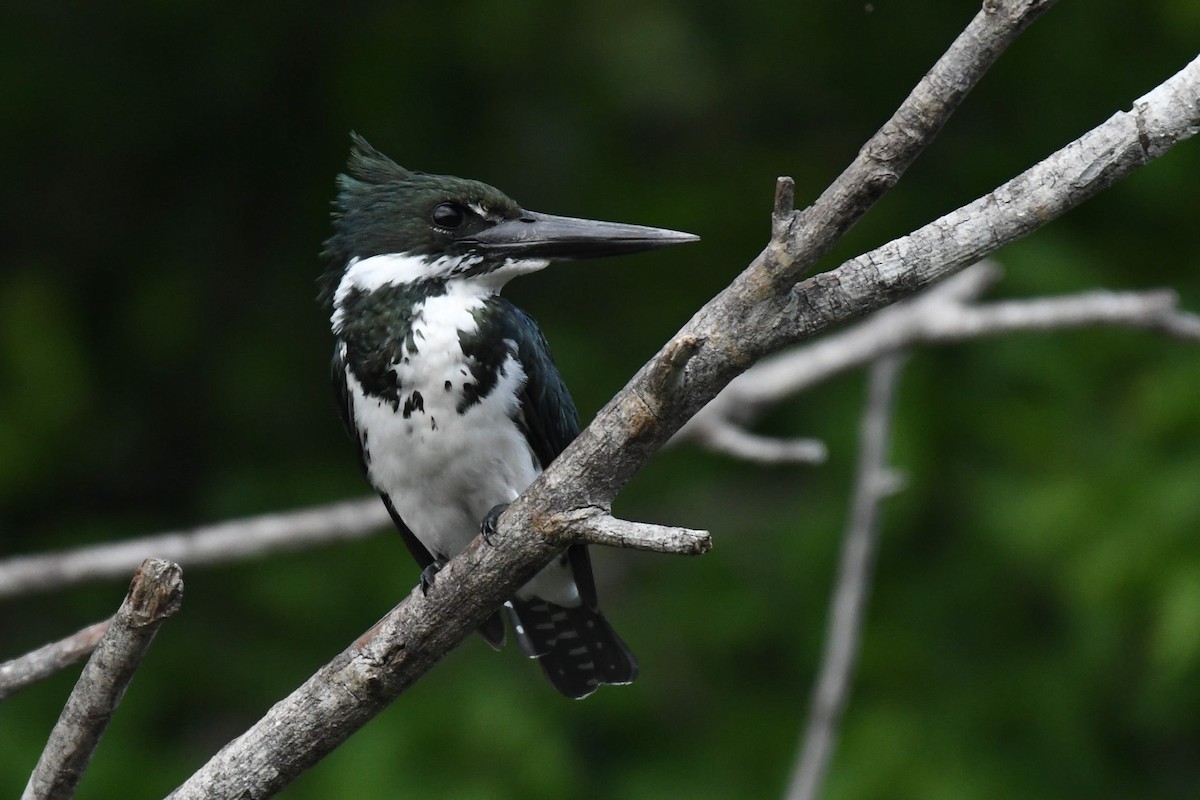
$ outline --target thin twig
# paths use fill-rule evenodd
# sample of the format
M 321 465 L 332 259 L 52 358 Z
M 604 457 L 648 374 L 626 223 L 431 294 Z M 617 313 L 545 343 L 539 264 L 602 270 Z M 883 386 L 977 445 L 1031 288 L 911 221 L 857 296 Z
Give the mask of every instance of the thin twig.
M 842 714 L 850 691 L 871 585 L 871 578 L 877 544 L 881 501 L 898 489 L 900 481 L 887 465 L 887 452 L 897 384 L 904 355 L 892 353 L 875 362 L 870 371 L 867 403 L 862 422 L 858 469 L 848 528 L 844 539 L 838 576 L 833 595 L 827 628 L 826 645 L 799 756 L 787 796 L 789 800 L 816 800 L 835 747 Z
M 713 546 L 710 532 L 685 528 L 636 522 L 616 518 L 606 513 L 586 513 L 565 515 L 560 519 L 565 532 L 574 537 L 591 544 L 641 550 L 678 555 L 698 555 L 708 552 Z
M 19 657 L 0 663 L 0 701 L 28 686 L 46 678 L 89 657 L 108 628 L 111 622 L 111 618 L 87 627 L 61 640 L 46 645 Z
M 294 511 L 266 514 L 183 531 L 174 531 L 107 544 L 37 555 L 15 557 L 0 562 L 0 599 L 53 590 L 94 581 L 118 579 L 129 574 L 147 557 L 168 559 L 189 568 L 245 560 L 271 552 L 287 552 L 336 542 L 363 538 L 391 526 L 386 510 L 376 497 Z
M 670 443 L 675 444 L 691 439 L 713 451 L 725 454 L 737 459 L 754 462 L 765 465 L 790 464 L 805 464 L 818 465 L 824 463 L 828 456 L 828 449 L 822 441 L 810 438 L 784 438 L 761 435 L 751 432 L 741 420 L 736 422 L 713 414 L 705 417 L 694 426 L 689 422 Z
M 22 800 L 66 800 L 71 797 L 109 721 L 161 623 L 179 609 L 183 590 L 181 569 L 171 562 L 147 559 L 135 574 L 126 597 L 84 669 L 55 726 L 22 795 Z

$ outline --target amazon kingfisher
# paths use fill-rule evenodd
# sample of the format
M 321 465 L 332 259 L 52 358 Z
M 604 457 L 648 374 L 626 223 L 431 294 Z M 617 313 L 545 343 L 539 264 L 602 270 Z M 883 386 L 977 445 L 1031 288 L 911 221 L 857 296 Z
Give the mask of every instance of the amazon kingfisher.
M 463 549 L 560 454 L 579 432 L 577 412 L 535 320 L 498 294 L 510 278 L 544 269 L 550 262 L 638 252 L 699 240 L 691 234 L 655 228 L 550 215 L 525 210 L 499 190 L 478 181 L 406 170 L 353 133 L 347 174 L 339 175 L 333 234 L 325 244 L 321 296 L 330 309 L 335 344 L 332 371 L 340 411 L 363 468 L 423 572 L 422 586 L 428 588 L 438 568 Z M 554 687 L 566 696 L 582 699 L 601 685 L 633 682 L 639 669 L 631 652 L 599 611 L 587 545 L 573 545 L 526 583 L 504 607 L 523 652 L 538 661 Z M 498 611 L 479 630 L 495 648 L 502 647 L 506 631 Z

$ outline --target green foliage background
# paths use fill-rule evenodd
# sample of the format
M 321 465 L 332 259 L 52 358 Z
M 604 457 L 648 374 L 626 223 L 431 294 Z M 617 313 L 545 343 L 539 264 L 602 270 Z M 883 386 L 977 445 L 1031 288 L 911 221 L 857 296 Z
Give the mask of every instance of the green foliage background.
M 15 0 L 0 11 L 0 169 L 0 557 L 127 537 L 364 494 L 365 488 L 329 400 L 327 320 L 313 300 L 332 187 L 354 128 L 408 166 L 487 179 L 533 209 L 669 226 L 701 233 L 703 245 L 649 256 L 561 267 L 515 283 L 507 293 L 542 321 L 585 419 L 765 243 L 774 177 L 792 174 L 806 203 L 845 165 L 976 11 L 977 3 L 936 0 L 552 3 L 545 0 L 309 3 L 203 2 L 92 4 Z M 909 485 L 889 506 L 860 670 L 827 798 L 1194 798 L 1200 775 L 1200 358 L 1196 348 L 1128 330 L 1008 338 L 916 353 L 904 374 L 893 457 Z M 617 500 L 621 515 L 712 529 L 717 548 L 696 561 L 608 551 L 597 556 L 606 611 L 643 662 L 639 682 L 574 704 L 550 692 L 534 665 L 471 640 L 346 745 L 283 793 L 284 798 L 774 797 L 785 785 L 821 643 L 828 591 L 847 505 L 863 379 L 842 378 L 778 411 L 763 430 L 824 437 L 833 456 L 823 468 L 761 469 L 686 448 L 663 453 Z M 162 629 L 81 785 L 80 798 L 160 797 L 398 601 L 417 578 L 397 536 L 227 568 L 189 570 L 183 612 Z M 854 230 L 825 269 L 974 198 L 1121 109 L 1193 58 L 1200 40 L 1200 6 L 1192 0 L 1073 0 L 1052 11 L 1012 48 L 901 184 Z M 1176 287 L 1188 308 L 1200 310 L 1200 146 L 1191 142 L 1001 256 L 1009 275 L 997 294 L 1018 297 L 1095 288 Z M 125 589 L 114 582 L 0 605 L 0 658 L 8 658 L 112 613 Z M 0 793 L 18 794 L 76 676 L 72 670 L 0 704 Z

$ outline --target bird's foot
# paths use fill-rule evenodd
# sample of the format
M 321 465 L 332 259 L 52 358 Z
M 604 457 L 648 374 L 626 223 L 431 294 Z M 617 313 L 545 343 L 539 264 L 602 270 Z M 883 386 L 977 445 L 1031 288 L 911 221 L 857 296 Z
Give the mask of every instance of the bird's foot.
M 481 536 L 486 544 L 491 546 L 495 546 L 493 539 L 497 531 L 498 519 L 509 506 L 507 502 L 495 506 L 486 514 L 481 524 Z
M 432 562 L 422 570 L 420 577 L 419 584 L 423 595 L 427 595 L 430 589 L 434 584 L 436 575 L 441 570 L 441 565 L 436 562 Z

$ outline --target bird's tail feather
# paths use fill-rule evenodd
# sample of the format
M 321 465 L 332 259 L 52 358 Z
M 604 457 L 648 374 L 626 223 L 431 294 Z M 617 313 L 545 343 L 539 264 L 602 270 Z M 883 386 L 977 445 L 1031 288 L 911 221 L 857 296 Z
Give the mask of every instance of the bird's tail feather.
M 560 693 L 576 699 L 586 697 L 602 684 L 628 684 L 638 676 L 638 666 L 634 656 L 599 611 L 584 604 L 574 607 L 563 607 L 534 598 L 527 600 L 514 599 L 506 605 L 521 649 L 531 658 L 537 658 L 549 680 Z
M 506 638 L 504 622 L 499 610 L 488 618 L 484 623 L 479 626 L 478 631 L 492 648 L 496 650 L 500 650 L 504 647 Z

